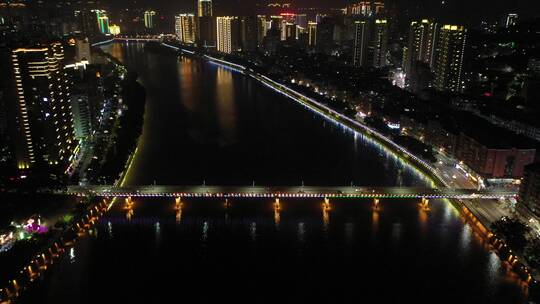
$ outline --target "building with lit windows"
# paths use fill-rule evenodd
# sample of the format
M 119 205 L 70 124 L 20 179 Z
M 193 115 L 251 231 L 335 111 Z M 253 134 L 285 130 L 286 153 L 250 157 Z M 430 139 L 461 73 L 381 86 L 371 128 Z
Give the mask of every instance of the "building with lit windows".
M 213 16 L 213 4 L 211 0 L 198 0 L 197 5 L 197 28 L 198 32 L 197 43 L 204 47 L 214 47 L 216 44 L 216 24 L 215 19 Z
M 102 10 L 92 10 L 91 12 L 95 14 L 96 18 L 95 19 L 97 22 L 98 29 L 101 34 L 109 34 L 109 20 L 106 14 L 106 11 Z M 90 19 L 93 20 L 93 18 Z
M 508 14 L 505 21 L 505 27 L 508 28 L 509 28 L 516 25 L 519 18 L 519 15 L 514 13 L 510 13 L 512 14 Z
M 239 21 L 240 31 L 240 37 L 241 47 L 243 51 L 252 52 L 256 50 L 259 46 L 258 39 L 258 18 L 255 16 L 243 16 L 245 17 L 240 17 Z
M 324 16 L 317 22 L 316 41 L 316 47 L 319 51 L 330 55 L 335 48 L 335 43 L 334 39 L 337 26 L 337 21 L 335 16 Z
M 197 16 L 200 17 L 212 17 L 213 15 L 213 7 L 212 0 L 198 0 L 197 10 L 198 14 Z
M 281 41 L 290 41 L 296 39 L 296 25 L 293 23 L 288 22 L 284 22 L 282 25 L 281 30 Z
M 424 19 L 420 21 L 414 21 L 410 24 L 408 45 L 404 51 L 404 62 L 403 67 L 406 73 L 410 74 L 415 63 L 416 62 L 421 62 L 426 64 L 430 67 L 433 67 L 435 55 L 438 27 L 437 23 L 427 19 Z
M 295 24 L 302 28 L 307 28 L 308 24 L 307 14 L 296 14 L 295 17 Z
M 373 46 L 373 66 L 377 68 L 381 68 L 386 66 L 387 62 L 388 35 L 388 21 L 385 19 L 376 19 L 374 25 L 373 42 L 372 40 Z
M 261 15 L 257 16 L 257 36 L 258 46 L 261 47 L 263 43 L 263 41 L 266 36 L 268 31 L 271 27 L 271 22 L 267 20 L 267 19 L 265 15 Z
M 385 10 L 385 5 L 383 1 L 374 1 L 372 7 L 372 9 L 377 16 L 384 14 Z
M 155 23 L 156 13 L 157 12 L 149 10 L 151 11 L 145 11 L 144 14 L 144 24 L 147 29 L 151 29 L 155 28 Z
M 463 63 L 466 43 L 467 31 L 463 26 L 451 25 L 443 25 L 439 32 L 438 47 L 438 52 L 434 67 L 434 71 L 435 77 L 434 86 L 438 91 L 462 92 L 464 88 L 463 71 Z
M 80 94 L 79 92 L 74 92 L 70 99 L 72 109 L 74 124 L 74 135 L 76 140 L 83 141 L 89 139 L 92 130 L 90 113 L 89 100 L 88 95 L 84 94 Z
M 519 202 L 525 205 L 536 214 L 540 216 L 540 163 L 534 163 L 526 166 L 524 172 L 524 176 L 520 188 L 519 198 Z
M 365 1 L 360 1 L 347 6 L 346 11 L 347 14 L 350 15 L 369 17 L 376 15 L 380 15 L 384 13 L 385 6 L 384 1 L 363 0 Z
M 86 39 L 76 39 L 75 50 L 76 54 L 75 58 L 76 62 L 86 62 L 87 64 L 91 64 L 92 62 L 91 50 L 90 45 L 88 38 L 84 38 Z
M 283 18 L 283 16 L 277 15 L 272 15 L 271 17 L 270 15 L 271 24 L 271 28 L 276 30 L 281 31 L 282 25 L 284 23 Z
M 369 30 L 369 23 L 366 21 L 355 21 L 355 34 L 353 54 L 353 65 L 356 67 L 365 67 L 368 63 L 368 57 L 369 39 L 370 35 Z
M 219 52 L 227 53 L 231 53 L 238 48 L 238 18 L 230 16 L 226 16 L 222 17 L 216 17 L 216 24 L 217 42 L 216 47 Z
M 352 4 L 347 7 L 347 14 L 352 15 L 371 16 L 372 14 L 372 8 L 371 1 L 361 1 L 356 3 Z
M 175 17 L 175 33 L 177 38 L 181 43 L 190 44 L 194 44 L 196 41 L 196 35 L 197 31 L 196 24 L 196 18 L 194 14 L 181 14 L 176 16 Z
M 74 137 L 73 120 L 70 101 L 70 82 L 63 67 L 64 51 L 61 43 L 52 43 L 43 47 L 21 48 L 12 50 L 11 61 L 14 87 L 16 94 L 14 109 L 17 114 L 15 119 L 14 138 L 15 157 L 19 168 L 24 169 L 46 165 L 63 165 L 67 163 L 75 145 Z
M 317 40 L 317 23 L 315 22 L 309 22 L 308 25 L 308 45 L 311 46 L 316 46 Z
M 96 11 L 82 10 L 73 12 L 77 21 L 79 32 L 86 36 L 91 37 L 99 34 L 100 32 L 98 21 L 98 15 Z

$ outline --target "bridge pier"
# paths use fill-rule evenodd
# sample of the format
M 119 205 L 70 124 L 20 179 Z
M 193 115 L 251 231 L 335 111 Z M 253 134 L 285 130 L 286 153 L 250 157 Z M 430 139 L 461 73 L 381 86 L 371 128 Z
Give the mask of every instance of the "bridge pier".
M 280 203 L 280 199 L 276 197 L 275 199 L 274 206 L 274 220 L 276 227 L 280 224 L 280 214 L 281 208 Z
M 326 212 L 327 211 L 331 210 L 331 207 L 329 198 L 325 197 L 324 199 L 323 208 Z
M 133 207 L 133 202 L 131 196 L 129 196 L 125 198 L 125 205 L 124 209 L 131 210 Z
M 421 201 L 421 207 L 425 210 L 429 210 L 429 199 L 425 197 L 423 197 Z
M 224 207 L 227 209 L 229 209 L 231 205 L 227 197 L 225 200 Z
M 12 282 L 13 289 L 13 293 L 15 298 L 19 296 L 19 293 L 20 287 L 15 279 L 13 279 Z
M 175 200 L 175 210 L 179 210 L 181 209 L 183 204 L 181 200 L 181 197 L 176 197 Z
M 324 230 L 327 231 L 330 220 L 330 213 L 331 207 L 329 198 L 325 198 L 324 200 L 322 213 Z
M 379 208 L 380 202 L 379 198 L 374 198 L 373 201 L 373 205 L 375 210 L 378 210 Z
M 31 265 L 28 265 L 27 268 L 28 273 L 28 277 L 31 282 L 34 281 L 35 278 L 39 277 L 39 272 L 36 272 L 33 270 Z

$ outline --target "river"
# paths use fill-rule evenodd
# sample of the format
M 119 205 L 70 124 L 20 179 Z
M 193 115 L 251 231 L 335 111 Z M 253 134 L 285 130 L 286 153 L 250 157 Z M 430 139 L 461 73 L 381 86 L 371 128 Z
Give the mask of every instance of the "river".
M 169 199 L 136 199 L 133 214 L 127 215 L 119 203 L 64 256 L 49 274 L 21 299 L 23 303 L 37 303 L 37 299 L 47 299 L 47 303 L 216 303 L 301 303 L 306 302 L 349 303 L 524 303 L 527 291 L 516 277 L 465 221 L 450 203 L 442 200 L 430 202 L 430 211 L 423 210 L 416 200 L 382 200 L 380 209 L 374 210 L 370 200 L 331 200 L 331 210 L 325 211 L 317 200 L 282 200 L 280 210 L 276 213 L 270 200 L 233 200 L 226 209 L 223 201 L 212 199 L 185 199 L 181 211 L 174 210 L 174 202 Z M 427 181 L 420 175 L 367 139 L 330 122 L 248 77 L 201 59 L 177 56 L 173 51 L 146 51 L 144 45 L 113 43 L 102 48 L 137 72 L 148 94 L 144 128 L 137 153 L 125 181 L 127 185 L 164 184 L 195 185 L 332 185 L 403 186 L 426 185 Z

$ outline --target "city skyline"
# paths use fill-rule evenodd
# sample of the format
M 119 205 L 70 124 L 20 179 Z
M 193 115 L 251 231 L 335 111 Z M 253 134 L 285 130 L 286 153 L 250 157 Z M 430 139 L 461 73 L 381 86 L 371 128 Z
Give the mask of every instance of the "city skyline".
M 515 1 L 480 9 L 484 2 L 363 0 L 351 2 L 249 2 L 242 0 L 200 0 L 185 2 L 104 1 L 0 2 L 0 304 L 37 303 L 45 297 L 52 303 L 162 303 L 174 298 L 200 303 L 372 303 L 482 303 L 505 304 L 540 303 L 540 51 L 540 16 L 536 11 L 522 12 Z M 363 274 L 361 279 L 351 280 L 347 272 Z
M 484 20 L 489 21 L 496 20 L 509 13 L 516 13 L 526 18 L 534 17 L 534 11 L 540 9 L 540 5 L 537 1 L 531 0 L 499 1 L 495 2 L 486 0 L 475 1 L 455 0 L 438 1 L 420 0 L 386 0 L 385 2 L 388 6 L 397 8 L 399 12 L 404 12 L 412 18 L 419 18 L 432 17 L 440 19 L 445 22 L 457 22 L 464 23 L 468 25 L 474 25 Z M 217 14 L 222 15 L 229 15 L 234 13 L 233 7 L 240 8 L 240 14 L 249 14 L 254 13 L 273 1 L 265 1 L 255 2 L 244 0 L 214 0 L 214 6 Z M 196 0 L 191 2 L 173 3 L 166 1 L 137 2 L 140 7 L 148 7 L 157 6 L 154 8 L 174 9 L 184 12 L 196 12 Z M 356 2 L 341 0 L 330 2 L 323 2 L 314 4 L 313 1 L 300 1 L 284 1 L 287 3 L 293 3 L 293 7 L 308 7 L 312 6 L 326 8 L 339 8 Z M 120 7 L 127 4 L 132 4 L 132 0 L 124 0 L 124 2 L 118 1 L 109 4 Z

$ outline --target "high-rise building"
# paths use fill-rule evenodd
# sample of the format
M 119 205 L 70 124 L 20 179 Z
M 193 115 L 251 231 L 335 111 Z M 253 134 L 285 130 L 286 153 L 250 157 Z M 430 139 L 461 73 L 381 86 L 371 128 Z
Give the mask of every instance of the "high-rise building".
M 181 43 L 190 44 L 194 44 L 196 41 L 196 35 L 197 31 L 196 26 L 196 18 L 194 14 L 181 14 L 176 16 L 175 17 L 175 31 L 177 38 Z
M 257 16 L 257 41 L 259 49 L 262 45 L 265 37 L 266 37 L 267 33 L 271 26 L 271 22 L 267 20 L 266 16 L 264 15 L 261 15 Z
M 216 47 L 219 52 L 227 53 L 231 53 L 238 49 L 238 18 L 231 16 L 225 16 L 221 17 L 216 17 L 216 24 L 217 42 Z
M 98 24 L 97 14 L 95 11 L 82 10 L 78 11 L 75 11 L 75 17 L 77 21 L 79 30 L 84 36 L 92 37 L 100 33 L 100 30 Z
M 75 145 L 74 138 L 73 119 L 70 101 L 70 82 L 63 67 L 64 51 L 61 43 L 52 43 L 44 47 L 21 48 L 12 50 L 12 69 L 15 89 L 17 96 L 15 100 L 17 111 L 16 127 L 14 136 L 15 140 L 15 155 L 19 169 L 25 169 L 40 165 L 61 165 L 67 163 Z
M 284 23 L 283 16 L 273 15 L 274 16 L 270 16 L 271 24 L 271 28 L 276 30 L 281 31 L 282 25 Z
M 365 67 L 368 63 L 368 53 L 370 33 L 369 32 L 369 23 L 366 21 L 355 21 L 355 36 L 353 54 L 353 65 L 356 67 Z
M 467 31 L 463 26 L 451 25 L 443 25 L 440 30 L 438 42 L 438 52 L 436 61 L 434 67 L 435 78 L 434 85 L 435 88 L 442 91 L 462 92 L 464 88 L 463 73 L 463 64 L 466 42 Z
M 309 22 L 308 25 L 308 42 L 309 46 L 315 46 L 317 42 L 317 23 L 315 22 Z
M 109 34 L 110 32 L 109 24 L 109 20 L 107 16 L 103 16 L 99 18 L 100 30 L 102 34 Z
M 376 19 L 374 25 L 373 42 L 372 40 L 373 46 L 373 66 L 377 68 L 381 68 L 386 66 L 387 60 L 388 33 L 388 21 L 385 19 Z
M 76 54 L 75 58 L 76 62 L 82 62 L 86 60 L 87 64 L 91 64 L 91 53 L 90 44 L 88 38 L 84 38 L 86 39 L 76 39 L 75 49 L 76 53 Z
M 370 17 L 374 15 L 380 15 L 384 13 L 385 6 L 384 1 L 378 0 L 379 1 L 367 0 L 363 0 L 365 1 L 360 1 L 350 5 L 346 9 L 346 13 L 349 15 L 355 15 L 359 16 Z
M 290 41 L 296 39 L 296 25 L 293 23 L 288 22 L 284 21 L 281 27 L 281 41 Z
M 215 19 L 213 16 L 213 4 L 211 0 L 198 0 L 197 5 L 197 14 L 198 20 L 197 28 L 198 32 L 197 43 L 204 47 L 214 47 L 216 44 L 216 24 Z
M 375 15 L 379 16 L 383 14 L 384 14 L 385 10 L 385 5 L 383 1 L 374 1 L 372 7 L 372 9 L 375 14 Z
M 305 14 L 299 14 L 295 15 L 295 24 L 303 28 L 307 28 L 308 24 L 307 15 Z
M 197 13 L 198 11 L 198 17 L 212 17 L 213 15 L 213 7 L 212 0 L 198 0 Z
M 243 51 L 253 52 L 257 49 L 258 45 L 258 18 L 255 16 L 246 16 L 240 18 L 240 37 L 241 47 Z
M 524 204 L 535 213 L 540 216 L 540 163 L 535 163 L 529 165 L 525 167 L 524 173 L 524 177 L 520 187 L 519 199 L 520 203 Z
M 432 67 L 434 63 L 435 56 L 438 27 L 437 23 L 427 19 L 423 19 L 421 22 L 414 21 L 410 24 L 408 45 L 405 52 L 404 65 L 403 67 L 406 74 L 410 74 L 414 63 L 418 61 L 427 64 Z
M 6 27 L 19 30 L 25 30 L 29 29 L 32 24 L 32 13 L 30 9 L 28 1 L 2 1 L 0 4 L 0 24 L 2 27 Z
M 519 18 L 519 15 L 514 13 L 509 13 L 511 14 L 508 14 L 505 20 L 505 27 L 508 28 L 509 28 L 516 25 Z
M 147 29 L 151 29 L 155 28 L 156 23 L 155 25 L 156 12 L 151 10 L 144 12 L 144 24 Z
M 80 141 L 87 140 L 91 134 L 91 121 L 89 103 L 88 95 L 84 94 L 78 94 L 76 91 L 70 98 L 73 116 L 74 133 L 75 139 Z
M 329 53 L 333 50 L 334 44 L 334 31 L 336 26 L 336 21 L 334 17 L 326 16 L 321 19 L 317 24 L 317 33 L 316 42 L 317 40 L 316 46 L 318 50 L 322 52 Z
M 362 1 L 352 4 L 347 7 L 347 13 L 350 15 L 372 16 L 372 8 L 371 1 Z
M 106 14 L 106 11 L 102 10 L 92 10 L 91 12 L 96 16 L 95 20 L 97 21 L 97 25 L 98 27 L 99 33 L 104 34 L 109 34 L 109 20 Z M 93 20 L 93 18 L 90 19 Z

